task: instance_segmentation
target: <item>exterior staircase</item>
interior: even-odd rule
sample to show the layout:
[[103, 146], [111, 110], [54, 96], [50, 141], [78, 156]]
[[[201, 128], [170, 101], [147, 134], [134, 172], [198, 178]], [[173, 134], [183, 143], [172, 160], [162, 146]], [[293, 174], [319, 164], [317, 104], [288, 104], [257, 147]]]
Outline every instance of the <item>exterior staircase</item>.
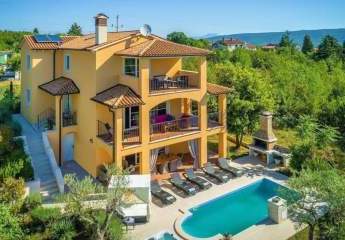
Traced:
[[21, 125], [22, 129], [22, 135], [26, 136], [30, 154], [31, 154], [33, 168], [40, 181], [40, 192], [43, 197], [43, 201], [46, 202], [53, 200], [53, 196], [59, 193], [58, 186], [53, 172], [50, 165], [49, 160], [45, 152], [44, 146], [41, 134], [41, 131], [35, 130], [32, 126], [23, 116], [19, 114], [15, 114], [12, 118], [16, 121]]

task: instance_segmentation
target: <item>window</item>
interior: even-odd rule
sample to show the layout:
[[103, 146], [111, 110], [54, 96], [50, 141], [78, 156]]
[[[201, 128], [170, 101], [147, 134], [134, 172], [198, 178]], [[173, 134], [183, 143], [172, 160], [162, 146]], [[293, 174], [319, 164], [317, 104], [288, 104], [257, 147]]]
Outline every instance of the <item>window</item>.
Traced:
[[134, 127], [138, 127], [139, 125], [139, 107], [137, 106], [132, 106], [134, 107], [129, 107], [125, 108], [125, 129], [133, 128]]
[[167, 114], [167, 105], [165, 101], [164, 103], [162, 103], [153, 108], [152, 109], [150, 112], [150, 117], [152, 118], [156, 116]]
[[139, 59], [135, 58], [125, 58], [124, 61], [124, 74], [127, 75], [132, 76], [139, 77]]
[[71, 65], [71, 56], [69, 55], [64, 55], [64, 70], [66, 71], [70, 71]]
[[30, 70], [32, 66], [31, 65], [31, 57], [28, 53], [26, 56], [26, 69], [29, 70]]
[[31, 102], [31, 90], [30, 89], [26, 89], [25, 94], [26, 102], [26, 106], [30, 106]]

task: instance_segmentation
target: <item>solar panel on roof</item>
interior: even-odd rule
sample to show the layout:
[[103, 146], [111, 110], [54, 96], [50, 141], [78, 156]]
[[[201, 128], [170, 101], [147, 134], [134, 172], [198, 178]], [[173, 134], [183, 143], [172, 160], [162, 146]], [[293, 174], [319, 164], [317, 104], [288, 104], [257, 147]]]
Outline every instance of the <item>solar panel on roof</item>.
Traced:
[[35, 35], [34, 37], [36, 41], [36, 42], [41, 43], [47, 42], [51, 42], [51, 40], [47, 37], [49, 36], [45, 35], [39, 34], [41, 35]]
[[48, 38], [52, 41], [50, 42], [59, 43], [63, 40], [57, 35], [48, 35]]
[[37, 43], [58, 43], [62, 42], [62, 39], [57, 35], [48, 35], [38, 34], [40, 35], [35, 35], [34, 37]]

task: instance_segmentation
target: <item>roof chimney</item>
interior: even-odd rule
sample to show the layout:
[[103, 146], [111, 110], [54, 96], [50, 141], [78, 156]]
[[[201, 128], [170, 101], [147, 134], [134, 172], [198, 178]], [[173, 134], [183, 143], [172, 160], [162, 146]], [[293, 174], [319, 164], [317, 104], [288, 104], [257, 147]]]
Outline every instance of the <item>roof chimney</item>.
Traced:
[[102, 13], [98, 13], [94, 18], [95, 18], [95, 33], [96, 43], [97, 45], [100, 44], [107, 42], [107, 24], [108, 16]]

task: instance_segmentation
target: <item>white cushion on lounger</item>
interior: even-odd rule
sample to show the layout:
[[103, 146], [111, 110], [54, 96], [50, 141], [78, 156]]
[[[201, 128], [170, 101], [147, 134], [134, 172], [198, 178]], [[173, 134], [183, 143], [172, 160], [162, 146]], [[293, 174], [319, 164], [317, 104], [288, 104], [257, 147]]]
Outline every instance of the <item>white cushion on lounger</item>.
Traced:
[[118, 209], [119, 214], [123, 216], [124, 217], [140, 217], [144, 216], [144, 217], [148, 215], [148, 208], [147, 204], [142, 203], [140, 204], [134, 204], [130, 206], [126, 207], [120, 207], [119, 211]]

